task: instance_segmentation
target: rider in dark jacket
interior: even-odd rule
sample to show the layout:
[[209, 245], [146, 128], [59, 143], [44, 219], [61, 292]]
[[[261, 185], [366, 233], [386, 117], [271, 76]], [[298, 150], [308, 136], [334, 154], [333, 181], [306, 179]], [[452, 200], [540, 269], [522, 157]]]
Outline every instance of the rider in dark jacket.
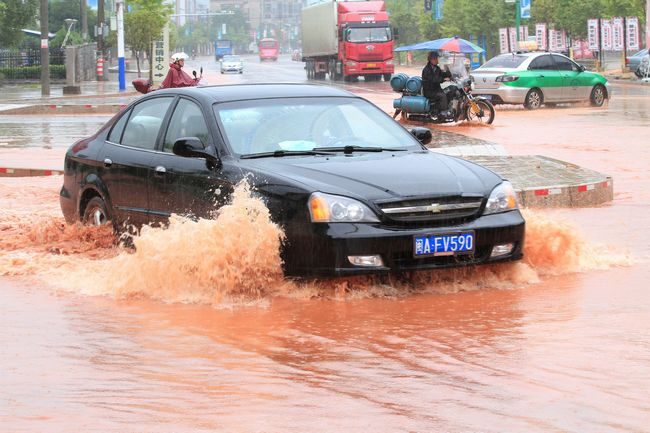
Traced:
[[442, 115], [447, 115], [447, 99], [440, 85], [444, 81], [452, 77], [450, 70], [443, 71], [438, 65], [438, 53], [435, 51], [431, 51], [428, 55], [428, 62], [422, 72], [422, 87], [423, 95], [433, 102], [439, 109]]

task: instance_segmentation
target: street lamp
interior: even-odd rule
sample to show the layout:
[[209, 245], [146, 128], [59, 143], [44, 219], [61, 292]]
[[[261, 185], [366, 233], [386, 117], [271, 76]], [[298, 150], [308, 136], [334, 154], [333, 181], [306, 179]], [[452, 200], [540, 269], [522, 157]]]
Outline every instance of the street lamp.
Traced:
[[64, 20], [68, 28], [68, 29], [61, 46], [64, 47], [65, 47], [70, 34], [72, 28], [77, 21], [76, 19], [66, 19]]

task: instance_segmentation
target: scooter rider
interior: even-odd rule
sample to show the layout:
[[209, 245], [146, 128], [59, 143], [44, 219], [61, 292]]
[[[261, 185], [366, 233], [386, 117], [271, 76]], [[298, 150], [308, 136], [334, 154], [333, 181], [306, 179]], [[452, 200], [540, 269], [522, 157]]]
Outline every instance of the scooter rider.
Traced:
[[451, 79], [452, 75], [450, 71], [444, 71], [438, 66], [439, 58], [438, 52], [432, 50], [428, 55], [428, 62], [422, 71], [422, 86], [423, 96], [427, 97], [434, 104], [439, 108], [441, 116], [447, 117], [449, 114], [447, 111], [448, 105], [446, 96], [442, 89], [440, 84], [446, 80]]
[[159, 88], [161, 89], [168, 88], [172, 88], [196, 86], [203, 76], [192, 78], [182, 70], [185, 61], [189, 56], [183, 52], [179, 52], [172, 55], [171, 58], [170, 68], [167, 75]]

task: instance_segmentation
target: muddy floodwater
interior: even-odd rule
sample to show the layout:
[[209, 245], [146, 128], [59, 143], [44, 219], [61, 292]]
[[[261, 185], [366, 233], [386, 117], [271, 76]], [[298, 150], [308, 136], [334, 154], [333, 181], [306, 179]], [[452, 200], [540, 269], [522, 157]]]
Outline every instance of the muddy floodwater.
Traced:
[[411, 274], [399, 278], [358, 278], [308, 282], [286, 280], [281, 275], [278, 251], [282, 233], [269, 219], [264, 206], [241, 186], [229, 207], [212, 220], [191, 221], [175, 219], [167, 230], [147, 229], [135, 241], [136, 251], [117, 245], [110, 229], [65, 226], [57, 203], [61, 176], [38, 178], [0, 178], [0, 432], [450, 432], [648, 432], [650, 428], [650, 251], [648, 234], [650, 227], [650, 156], [645, 136], [650, 128], [650, 87], [616, 86], [616, 97], [603, 109], [575, 106], [531, 112], [512, 107], [499, 107], [494, 127], [457, 127], [452, 131], [502, 144], [512, 154], [540, 154], [568, 161], [614, 176], [614, 202], [594, 209], [525, 210], [527, 225], [525, 258], [521, 263]]

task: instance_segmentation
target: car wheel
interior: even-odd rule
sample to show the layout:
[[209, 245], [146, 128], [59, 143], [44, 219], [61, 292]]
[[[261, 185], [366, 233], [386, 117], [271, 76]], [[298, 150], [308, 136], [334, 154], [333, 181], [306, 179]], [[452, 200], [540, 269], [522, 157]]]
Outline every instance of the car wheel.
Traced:
[[224, 71], [222, 69], [221, 74], [224, 74]]
[[597, 84], [592, 90], [590, 97], [590, 101], [592, 106], [600, 107], [603, 105], [606, 98], [606, 90], [603, 85]]
[[391, 78], [392, 74], [388, 73], [384, 73], [386, 74], [383, 74], [383, 78], [385, 82], [389, 82]]
[[543, 95], [539, 89], [531, 89], [527, 94], [525, 100], [524, 105], [527, 109], [532, 110], [540, 108], [543, 103]]
[[97, 226], [109, 223], [111, 220], [109, 215], [107, 209], [106, 205], [103, 199], [99, 197], [93, 197], [88, 203], [84, 211], [82, 222], [85, 225], [92, 225]]

